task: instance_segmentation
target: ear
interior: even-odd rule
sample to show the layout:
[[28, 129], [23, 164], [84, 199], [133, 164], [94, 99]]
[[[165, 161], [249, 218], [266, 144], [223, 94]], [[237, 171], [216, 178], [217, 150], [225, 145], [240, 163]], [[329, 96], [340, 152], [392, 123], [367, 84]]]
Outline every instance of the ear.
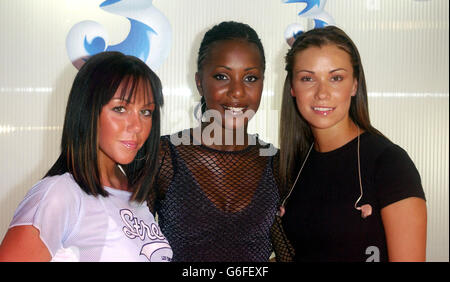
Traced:
[[292, 97], [296, 97], [295, 93], [292, 87], [290, 87], [290, 93]]
[[353, 84], [352, 91], [352, 95], [350, 96], [356, 96], [357, 91], [358, 87], [358, 82], [356, 78], [355, 77]]
[[201, 96], [203, 96], [203, 91], [201, 81], [201, 77], [200, 79], [201, 75], [197, 72], [195, 74], [195, 80], [197, 88], [198, 91]]

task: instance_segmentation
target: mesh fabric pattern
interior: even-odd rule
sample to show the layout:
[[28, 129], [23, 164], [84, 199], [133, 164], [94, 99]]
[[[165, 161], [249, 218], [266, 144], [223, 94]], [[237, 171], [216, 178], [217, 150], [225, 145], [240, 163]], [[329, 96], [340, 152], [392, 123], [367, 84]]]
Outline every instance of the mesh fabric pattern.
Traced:
[[156, 209], [161, 230], [168, 240], [174, 252], [173, 261], [253, 262], [258, 261], [268, 261], [272, 250], [270, 231], [278, 208], [279, 196], [278, 186], [273, 171], [274, 156], [260, 156], [261, 145], [257, 137], [256, 145], [250, 145], [240, 151], [220, 151], [201, 145], [175, 145], [170, 142], [170, 136], [161, 137], [160, 159], [161, 165], [155, 188], [155, 193], [149, 203], [152, 210]]
[[[276, 215], [273, 224], [271, 228], [271, 238], [274, 254], [275, 252], [275, 260], [278, 262], [293, 262], [295, 255], [295, 251], [284, 230], [282, 223], [282, 218], [278, 215]], [[279, 188], [279, 193], [280, 197], [278, 206], [280, 206], [283, 201], [287, 196], [289, 191], [292, 183], [287, 183], [285, 187], [282, 187], [280, 183], [279, 173], [279, 163], [280, 161], [278, 153], [273, 160], [273, 165], [274, 175]]]

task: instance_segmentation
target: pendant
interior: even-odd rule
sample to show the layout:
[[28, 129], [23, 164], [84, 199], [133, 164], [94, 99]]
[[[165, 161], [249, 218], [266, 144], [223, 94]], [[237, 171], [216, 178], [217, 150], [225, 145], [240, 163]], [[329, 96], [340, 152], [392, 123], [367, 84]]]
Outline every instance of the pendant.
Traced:
[[370, 204], [367, 204], [363, 205], [361, 207], [357, 207], [358, 210], [361, 210], [361, 214], [362, 218], [366, 218], [372, 214], [372, 208]]
[[278, 212], [275, 214], [278, 215], [276, 216], [283, 217], [284, 213], [285, 215], [285, 210], [284, 206], [280, 206]]

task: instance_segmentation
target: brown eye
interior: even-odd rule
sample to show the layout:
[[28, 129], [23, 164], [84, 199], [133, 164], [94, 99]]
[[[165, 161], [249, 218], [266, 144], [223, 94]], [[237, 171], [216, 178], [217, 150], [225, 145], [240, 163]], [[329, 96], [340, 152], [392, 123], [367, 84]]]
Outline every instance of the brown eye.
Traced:
[[225, 75], [221, 74], [217, 74], [213, 76], [216, 80], [226, 80], [227, 78]]
[[343, 77], [339, 75], [335, 75], [337, 76], [334, 76], [330, 79], [335, 82], [338, 81], [342, 81], [343, 79]]
[[259, 78], [255, 76], [248, 76], [243, 79], [247, 82], [256, 82]]

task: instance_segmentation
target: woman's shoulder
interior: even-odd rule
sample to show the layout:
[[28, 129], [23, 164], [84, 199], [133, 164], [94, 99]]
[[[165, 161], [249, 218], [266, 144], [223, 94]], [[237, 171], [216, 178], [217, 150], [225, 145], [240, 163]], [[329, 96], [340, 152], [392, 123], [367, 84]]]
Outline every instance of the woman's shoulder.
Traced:
[[26, 195], [25, 199], [29, 197], [34, 197], [40, 200], [45, 199], [54, 199], [55, 203], [69, 202], [73, 201], [78, 198], [82, 197], [83, 192], [70, 173], [67, 172], [61, 175], [48, 176], [42, 179], [34, 185]]
[[271, 157], [275, 156], [279, 154], [279, 149], [275, 147], [272, 143], [267, 142], [260, 138], [258, 134], [253, 134], [249, 137], [254, 139], [253, 143], [255, 144], [259, 151], [260, 156], [265, 157]]
[[[199, 140], [201, 140], [201, 133], [197, 129], [199, 128], [189, 128], [170, 134], [162, 135], [160, 139], [160, 151], [165, 152], [172, 149], [171, 148], [179, 147], [191, 152], [192, 147], [189, 145], [199, 145], [194, 147], [198, 149], [203, 148], [208, 151], [211, 148], [203, 146]], [[247, 148], [240, 151], [236, 151], [233, 153], [244, 153], [250, 151], [257, 150], [260, 157], [274, 157], [279, 153], [279, 149], [275, 147], [272, 143], [267, 142], [260, 138], [258, 134], [248, 134], [248, 142], [249, 146]], [[215, 152], [219, 154], [224, 152], [217, 150], [211, 149], [211, 153]]]
[[425, 199], [425, 195], [422, 187], [420, 174], [412, 159], [406, 151], [401, 147], [383, 136], [374, 135], [371, 138], [373, 142], [372, 147], [367, 150], [372, 153], [373, 159], [374, 179], [377, 189], [378, 200], [382, 208], [390, 204], [408, 197], [417, 197]]
[[368, 143], [376, 148], [384, 149], [384, 148], [395, 145], [395, 144], [386, 137], [385, 136], [380, 134], [367, 131], [361, 134], [361, 141], [367, 143]]
[[34, 222], [40, 226], [40, 222], [45, 218], [57, 215], [62, 216], [71, 213], [76, 214], [79, 209], [81, 201], [84, 193], [75, 181], [70, 173], [64, 173], [66, 174], [45, 177], [35, 184], [28, 192], [16, 210], [11, 226], [16, 225], [30, 224]]
[[162, 135], [160, 139], [160, 142], [166, 144], [171, 144], [176, 146], [181, 144], [188, 145], [192, 144], [193, 140], [193, 135], [192, 128], [188, 128], [190, 129], [186, 129], [170, 134]]
[[366, 149], [378, 157], [384, 156], [388, 156], [397, 157], [408, 155], [406, 151], [402, 147], [390, 140], [386, 137], [382, 135], [373, 133], [365, 132], [364, 135], [365, 135], [361, 143], [364, 144]]
[[74, 179], [71, 173], [67, 172], [66, 173], [59, 175], [47, 176], [38, 181], [33, 187], [32, 189], [41, 190], [47, 190], [52, 188], [56, 186], [59, 187], [64, 187], [61, 189], [70, 189], [75, 186], [79, 187], [75, 180]]
[[383, 135], [369, 132], [362, 133], [361, 142], [361, 150], [364, 150], [374, 157], [377, 158], [382, 155], [389, 154], [402, 154], [406, 153], [402, 148], [393, 142]]

